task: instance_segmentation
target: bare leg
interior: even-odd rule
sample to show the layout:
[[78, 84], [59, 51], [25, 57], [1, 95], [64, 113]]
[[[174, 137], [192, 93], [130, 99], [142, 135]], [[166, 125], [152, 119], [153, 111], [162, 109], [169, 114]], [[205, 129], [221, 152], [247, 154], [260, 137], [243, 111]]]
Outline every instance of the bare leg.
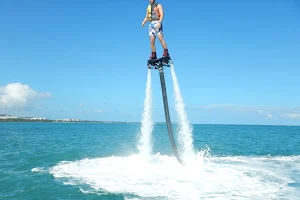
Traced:
[[162, 34], [158, 34], [158, 37], [162, 45], [163, 49], [167, 49], [167, 45], [164, 39]]
[[152, 35], [150, 37], [150, 45], [152, 52], [156, 52], [155, 41], [155, 37], [156, 36]]

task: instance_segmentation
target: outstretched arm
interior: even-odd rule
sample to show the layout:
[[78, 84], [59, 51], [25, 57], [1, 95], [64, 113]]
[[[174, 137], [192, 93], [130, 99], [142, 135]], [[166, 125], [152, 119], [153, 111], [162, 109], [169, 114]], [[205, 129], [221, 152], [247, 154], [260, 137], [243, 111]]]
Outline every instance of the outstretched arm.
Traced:
[[161, 4], [158, 4], [157, 7], [160, 14], [160, 17], [159, 22], [163, 22], [162, 21], [164, 17], [164, 13], [163, 8]]
[[142, 25], [143, 27], [148, 20], [148, 11], [146, 9], [146, 15], [142, 23]]

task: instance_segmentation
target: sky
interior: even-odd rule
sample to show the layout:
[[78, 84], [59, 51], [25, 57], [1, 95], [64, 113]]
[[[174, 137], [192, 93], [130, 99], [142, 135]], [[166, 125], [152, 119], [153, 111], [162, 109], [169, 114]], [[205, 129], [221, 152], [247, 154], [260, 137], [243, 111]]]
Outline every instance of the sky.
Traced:
[[[140, 122], [142, 117], [147, 77], [147, 68], [146, 63], [151, 53], [148, 34], [148, 24], [141, 26], [148, 4], [147, 0], [120, 1], [40, 0], [18, 1], [14, 0], [1, 0], [0, 6], [0, 113], [19, 116], [42, 117], [53, 119], [73, 118], [85, 120], [95, 120]], [[160, 0], [165, 14], [163, 22], [164, 36], [173, 62], [189, 121], [194, 124], [254, 124], [277, 125], [300, 125], [300, 0], [190, 0], [182, 1]], [[164, 121], [164, 112], [158, 71], [152, 69], [153, 115], [154, 121]], [[176, 122], [170, 69], [164, 69], [171, 117], [172, 121]], [[156, 43], [158, 58], [164, 53], [158, 39]]]

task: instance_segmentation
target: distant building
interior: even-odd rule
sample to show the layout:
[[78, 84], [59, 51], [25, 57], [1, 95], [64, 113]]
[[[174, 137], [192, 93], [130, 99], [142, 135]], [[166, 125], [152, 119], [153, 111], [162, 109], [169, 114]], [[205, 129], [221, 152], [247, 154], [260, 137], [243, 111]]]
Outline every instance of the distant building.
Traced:
[[8, 115], [6, 114], [2, 114], [1, 116], [0, 114], [0, 119], [17, 119], [20, 117]]
[[57, 119], [59, 120], [55, 120], [57, 121], [70, 122], [78, 122], [81, 120], [77, 119]]
[[16, 121], [46, 121], [50, 120], [49, 121], [64, 122], [79, 122], [82, 120], [78, 119], [64, 119], [48, 120], [50, 119], [45, 118], [31, 117], [19, 117], [6, 114], [0, 114], [0, 120], [10, 120], [14, 121], [16, 118]]

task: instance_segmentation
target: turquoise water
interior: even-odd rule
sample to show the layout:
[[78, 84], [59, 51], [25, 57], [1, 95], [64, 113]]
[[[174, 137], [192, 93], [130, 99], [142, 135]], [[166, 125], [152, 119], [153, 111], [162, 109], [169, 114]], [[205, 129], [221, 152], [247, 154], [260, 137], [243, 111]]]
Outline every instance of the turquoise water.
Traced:
[[300, 127], [292, 126], [251, 126], [229, 125], [193, 125], [193, 134], [195, 154], [195, 159], [183, 166], [178, 163], [173, 155], [168, 136], [166, 124], [156, 124], [153, 133], [153, 151], [150, 158], [144, 158], [139, 155], [136, 147], [138, 139], [140, 124], [136, 123], [103, 124], [97, 123], [0, 123], [0, 199], [105, 199], [109, 200], [120, 199], [281, 199], [300, 199]]

